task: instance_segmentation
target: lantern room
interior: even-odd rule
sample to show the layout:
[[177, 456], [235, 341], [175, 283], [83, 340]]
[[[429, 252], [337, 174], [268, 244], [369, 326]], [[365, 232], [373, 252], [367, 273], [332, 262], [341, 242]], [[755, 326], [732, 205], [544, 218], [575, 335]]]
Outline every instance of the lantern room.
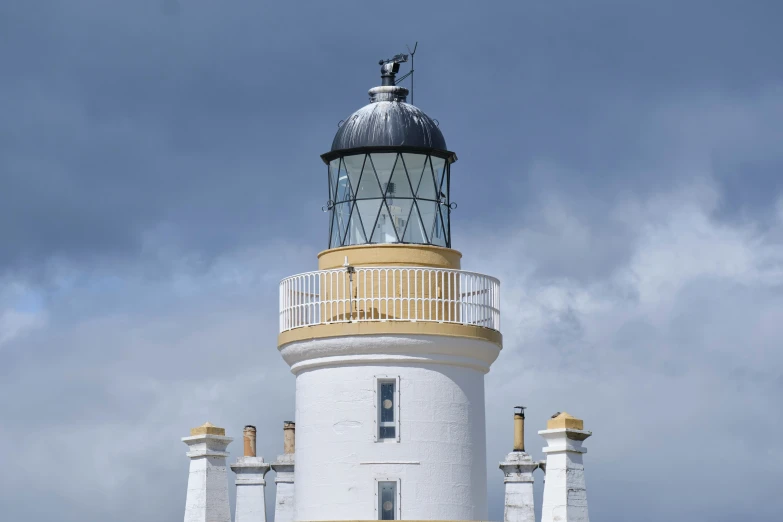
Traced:
[[450, 248], [450, 165], [457, 159], [455, 154], [447, 150], [445, 140], [436, 122], [417, 107], [407, 103], [408, 89], [395, 85], [395, 77], [400, 62], [408, 59], [404, 54], [381, 62], [382, 85], [369, 90], [370, 103], [355, 112], [342, 122], [334, 138], [330, 151], [320, 156], [328, 166], [328, 196], [326, 208], [329, 213], [329, 249], [355, 245], [400, 243], [432, 245]]

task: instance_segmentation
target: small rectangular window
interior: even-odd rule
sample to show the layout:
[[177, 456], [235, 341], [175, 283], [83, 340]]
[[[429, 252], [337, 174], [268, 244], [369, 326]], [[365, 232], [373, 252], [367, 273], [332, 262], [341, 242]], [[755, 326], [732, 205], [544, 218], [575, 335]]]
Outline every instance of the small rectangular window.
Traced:
[[396, 411], [397, 407], [396, 392], [396, 381], [392, 380], [380, 380], [378, 384], [378, 401], [379, 423], [378, 440], [396, 440], [397, 436], [397, 428]]
[[378, 520], [396, 520], [397, 510], [397, 481], [378, 481]]

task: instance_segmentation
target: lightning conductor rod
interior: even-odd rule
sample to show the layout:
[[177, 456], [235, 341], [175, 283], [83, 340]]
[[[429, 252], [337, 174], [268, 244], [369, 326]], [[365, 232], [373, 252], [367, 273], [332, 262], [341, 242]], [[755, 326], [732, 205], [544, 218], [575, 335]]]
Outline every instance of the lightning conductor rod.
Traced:
[[[417, 48], [418, 42], [416, 42], [412, 51], [409, 46], [407, 46], [411, 60], [411, 70], [399, 78], [394, 81], [394, 85], [398, 85], [410, 76], [411, 82], [411, 87], [409, 91], [410, 97], [410, 103], [413, 104], [413, 91], [414, 83], [413, 85], [414, 65], [414, 55]], [[390, 60], [382, 61], [381, 64], [388, 62], [393, 62], [400, 63], [407, 62], [408, 55], [399, 54]]]
[[413, 96], [414, 92], [414, 69], [415, 71], [414, 64], [414, 57], [418, 43], [419, 42], [415, 42], [414, 48], [411, 52], [410, 47], [406, 45], [409, 51], [411, 58], [411, 72], [410, 70], [411, 78], [411, 90], [410, 88], [411, 105], [413, 105], [414, 100]]

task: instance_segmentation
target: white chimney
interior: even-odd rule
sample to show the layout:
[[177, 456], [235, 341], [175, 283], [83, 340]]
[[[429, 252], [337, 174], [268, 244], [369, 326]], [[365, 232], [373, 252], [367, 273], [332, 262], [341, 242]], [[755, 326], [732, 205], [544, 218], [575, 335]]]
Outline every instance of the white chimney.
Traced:
[[547, 454], [546, 473], [541, 522], [589, 522], [583, 462], [583, 455], [587, 450], [582, 447], [583, 441], [591, 436], [591, 432], [583, 430], [583, 421], [564, 412], [557, 414], [548, 421], [547, 429], [538, 432], [549, 444], [543, 451]]
[[190, 463], [184, 522], [231, 522], [228, 487], [228, 481], [226, 465], [227, 447], [233, 439], [225, 436], [225, 429], [216, 427], [208, 422], [201, 426], [190, 430], [191, 435], [181, 439], [190, 447], [187, 456], [191, 459]]
[[525, 452], [524, 437], [524, 407], [518, 407], [514, 414], [514, 449], [499, 466], [504, 474], [505, 497], [504, 514], [504, 522], [535, 522], [533, 487], [534, 480], [533, 472], [539, 465]]
[[245, 426], [243, 434], [244, 444], [244, 456], [238, 458], [236, 463], [231, 465], [231, 469], [235, 472], [236, 496], [235, 522], [266, 522], [265, 497], [265, 487], [266, 483], [264, 476], [270, 470], [270, 465], [264, 462], [263, 457], [256, 457], [256, 428], [252, 426]]
[[295, 468], [294, 464], [295, 450], [295, 423], [287, 420], [284, 424], [284, 454], [279, 456], [276, 462], [272, 464], [272, 468], [276, 473], [275, 481], [276, 487], [275, 518], [275, 522], [293, 522], [294, 518], [294, 484]]

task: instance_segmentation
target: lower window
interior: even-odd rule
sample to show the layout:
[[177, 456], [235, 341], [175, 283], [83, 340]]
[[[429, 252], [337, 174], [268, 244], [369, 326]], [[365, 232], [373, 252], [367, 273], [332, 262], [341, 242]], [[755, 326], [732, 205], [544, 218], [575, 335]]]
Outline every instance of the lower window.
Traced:
[[378, 520], [396, 520], [397, 516], [397, 481], [378, 481]]

